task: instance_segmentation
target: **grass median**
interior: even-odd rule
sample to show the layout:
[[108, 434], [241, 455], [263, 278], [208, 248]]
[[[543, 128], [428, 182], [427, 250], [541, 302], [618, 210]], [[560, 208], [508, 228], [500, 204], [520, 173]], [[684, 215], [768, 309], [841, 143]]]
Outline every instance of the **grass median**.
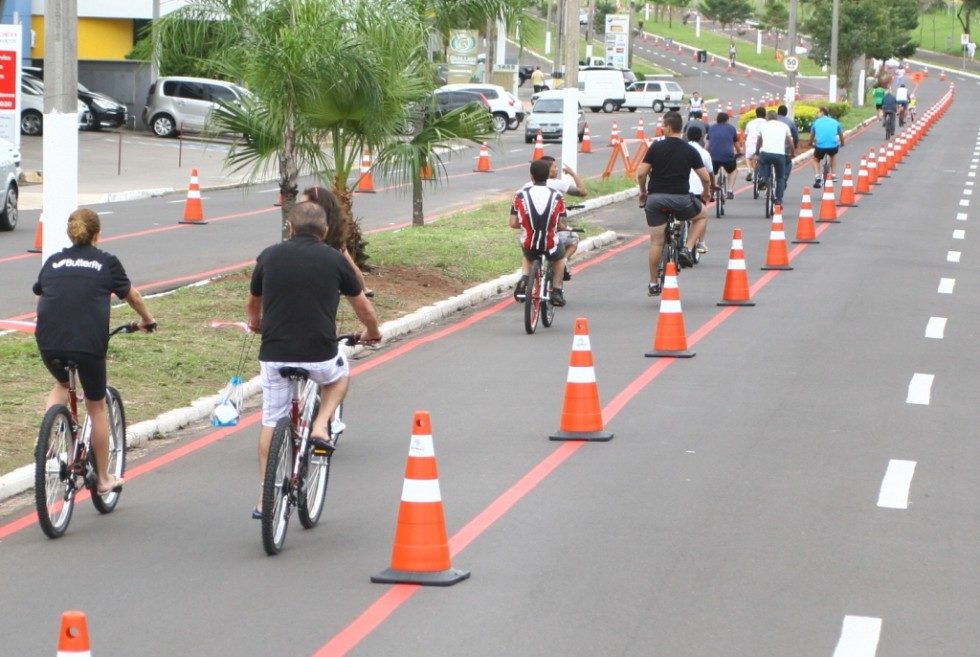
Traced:
[[[199, 285], [186, 287], [147, 300], [162, 329], [155, 334], [120, 335], [111, 340], [108, 358], [109, 382], [123, 394], [129, 424], [149, 419], [169, 409], [184, 407], [198, 397], [216, 394], [235, 373], [246, 336], [237, 329], [211, 329], [212, 320], [243, 321], [250, 269]], [[382, 322], [392, 320], [486, 280], [517, 270], [520, 254], [514, 231], [507, 226], [510, 201], [502, 198], [441, 219], [420, 229], [408, 228], [370, 235], [368, 249], [376, 269], [367, 275], [367, 284], [375, 290], [374, 306]], [[0, 362], [5, 363], [0, 374], [0, 475], [33, 461], [33, 448], [52, 378], [40, 362], [33, 336], [22, 334], [0, 335]], [[605, 181], [587, 180], [591, 198], [636, 186], [634, 181], [618, 176]], [[110, 324], [114, 326], [138, 319], [124, 303], [113, 308]], [[342, 302], [338, 320], [341, 329], [356, 330], [358, 325], [347, 304]], [[257, 338], [246, 359], [244, 374], [248, 378], [258, 373]]]

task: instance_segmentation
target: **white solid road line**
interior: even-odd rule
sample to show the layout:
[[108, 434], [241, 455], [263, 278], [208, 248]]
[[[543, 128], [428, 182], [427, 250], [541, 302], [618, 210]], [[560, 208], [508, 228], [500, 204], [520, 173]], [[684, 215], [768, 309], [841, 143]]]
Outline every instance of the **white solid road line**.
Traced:
[[914, 373], [908, 387], [906, 403], [922, 405], [929, 405], [931, 396], [931, 389], [934, 379], [934, 375], [930, 374]]
[[832, 657], [874, 657], [876, 653], [882, 622], [880, 618], [857, 616], [845, 616], [839, 640]]
[[951, 278], [941, 278], [938, 288], [938, 293], [943, 294], [952, 294], [954, 289], [955, 283], [955, 279]]
[[944, 332], [948, 318], [942, 317], [930, 317], [925, 330], [925, 337], [935, 339], [944, 339]]
[[907, 509], [909, 492], [916, 464], [916, 461], [899, 460], [891, 459], [889, 463], [881, 485], [877, 505], [882, 508], [901, 509]]
[[952, 238], [954, 239], [961, 240], [965, 239], [965, 230], [954, 230], [953, 233]]
[[956, 263], [960, 262], [960, 258], [961, 254], [959, 251], [948, 251], [947, 256], [947, 261]]

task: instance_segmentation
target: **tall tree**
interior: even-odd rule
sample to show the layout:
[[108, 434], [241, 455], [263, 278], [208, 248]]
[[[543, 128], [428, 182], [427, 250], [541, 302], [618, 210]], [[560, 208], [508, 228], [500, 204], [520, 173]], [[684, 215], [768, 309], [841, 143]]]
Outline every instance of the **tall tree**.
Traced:
[[749, 0], [701, 0], [700, 4], [702, 13], [709, 18], [719, 23], [723, 30], [736, 23], [744, 21], [750, 18], [753, 13], [753, 6]]
[[960, 5], [956, 13], [957, 18], [961, 25], [964, 33], [971, 34], [971, 17], [973, 12], [980, 8], [980, 0], [961, 0]]
[[786, 0], [765, 0], [763, 12], [759, 16], [760, 26], [765, 29], [775, 31], [776, 35], [776, 43], [775, 47], [778, 52], [779, 48], [779, 39], [781, 32], [787, 30], [789, 18], [788, 7]]

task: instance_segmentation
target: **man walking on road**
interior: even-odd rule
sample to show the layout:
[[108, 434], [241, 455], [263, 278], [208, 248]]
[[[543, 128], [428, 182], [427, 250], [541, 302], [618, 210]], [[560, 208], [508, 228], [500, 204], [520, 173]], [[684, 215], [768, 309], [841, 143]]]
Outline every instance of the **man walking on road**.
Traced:
[[533, 88], [533, 93], [539, 93], [544, 90], [545, 75], [537, 65], [531, 75], [531, 81]]
[[[689, 266], [694, 263], [690, 248], [695, 245], [690, 236], [696, 235], [700, 227], [695, 224], [707, 217], [703, 207], [710, 197], [711, 179], [697, 150], [681, 138], [683, 121], [679, 112], [671, 111], [664, 114], [663, 119], [665, 138], [652, 144], [637, 169], [637, 182], [640, 190], [639, 204], [645, 211], [647, 223], [650, 228], [650, 249], [648, 259], [650, 280], [647, 291], [650, 296], [661, 295], [658, 272], [665, 238], [665, 229], [668, 211], [680, 220], [693, 220], [688, 244], [680, 249], [679, 256], [682, 265]], [[692, 170], [701, 181], [704, 189], [699, 199], [690, 194], [689, 177]]]
[[[346, 258], [324, 242], [327, 230], [324, 210], [312, 201], [295, 204], [288, 217], [290, 239], [267, 248], [260, 253], [253, 271], [247, 303], [248, 324], [253, 331], [260, 332], [262, 337], [259, 355], [263, 393], [263, 413], [259, 444], [259, 468], [260, 482], [264, 476], [272, 435], [277, 422], [289, 413], [291, 398], [289, 381], [280, 375], [279, 368], [291, 366], [309, 370], [311, 380], [320, 385], [321, 406], [311, 428], [310, 438], [314, 445], [332, 452], [335, 447], [330, 439], [329, 422], [347, 392], [349, 369], [346, 360], [338, 351], [336, 339], [336, 317], [340, 294], [346, 295], [356, 315], [366, 329], [361, 336], [361, 342], [368, 344], [380, 341], [381, 335], [372, 305], [365, 295], [358, 278]], [[261, 520], [261, 497], [252, 517]]]

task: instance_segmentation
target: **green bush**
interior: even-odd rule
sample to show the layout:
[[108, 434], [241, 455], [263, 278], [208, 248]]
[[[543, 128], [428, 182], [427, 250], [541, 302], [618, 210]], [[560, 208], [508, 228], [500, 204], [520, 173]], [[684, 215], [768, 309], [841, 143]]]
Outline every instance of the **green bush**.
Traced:
[[830, 116], [838, 120], [838, 121], [850, 111], [850, 105], [846, 102], [836, 102], [836, 103], [812, 101], [801, 101], [796, 104], [797, 109], [801, 106], [811, 107], [816, 110], [823, 106], [827, 108]]
[[[809, 132], [813, 122], [818, 116], [818, 108], [809, 104], [797, 103], [795, 107], [794, 120], [800, 133]], [[751, 110], [741, 115], [739, 119], [738, 125], [739, 131], [744, 131], [745, 127], [749, 120], [755, 117], [755, 107]], [[775, 111], [780, 102], [774, 102], [767, 106], [767, 110]]]

